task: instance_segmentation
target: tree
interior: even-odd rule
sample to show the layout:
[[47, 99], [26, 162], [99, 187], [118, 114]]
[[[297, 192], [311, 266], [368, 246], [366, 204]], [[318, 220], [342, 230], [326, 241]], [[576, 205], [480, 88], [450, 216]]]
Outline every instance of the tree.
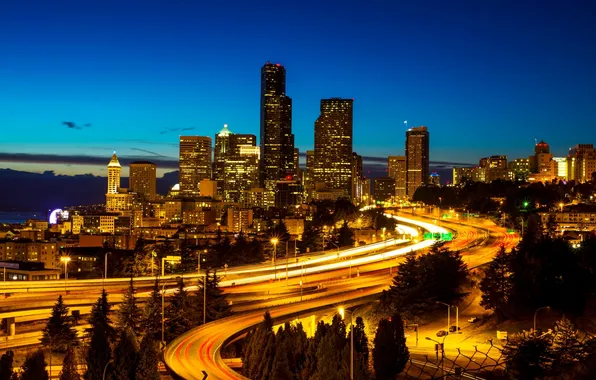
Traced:
[[584, 345], [578, 339], [579, 332], [578, 331], [568, 318], [564, 317], [555, 323], [552, 344], [550, 349], [553, 355], [553, 363], [552, 367], [554, 371], [562, 375], [571, 371], [574, 365], [580, 361], [586, 354]]
[[403, 370], [409, 359], [409, 351], [406, 345], [406, 340], [404, 334], [404, 325], [400, 315], [396, 314], [390, 320], [386, 319], [382, 319], [379, 323], [377, 331], [374, 340], [374, 347], [372, 352], [376, 379], [381, 380], [392, 380]]
[[[207, 295], [207, 299], [206, 322], [210, 322], [231, 315], [231, 308], [227, 300], [227, 297], [219, 287], [219, 279], [216, 273], [211, 274], [206, 270], [207, 282], [207, 287], [206, 291]], [[204, 289], [203, 291], [204, 278], [202, 277], [198, 279], [198, 285], [195, 304], [197, 319], [197, 323], [202, 323], [203, 319], [203, 305]]]
[[552, 360], [552, 354], [550, 351], [550, 343], [545, 337], [537, 336], [533, 330], [530, 334], [522, 333], [512, 335], [509, 339], [508, 343], [503, 349], [507, 370], [508, 377], [512, 379], [524, 380], [543, 379], [551, 368]]
[[317, 226], [312, 222], [307, 222], [307, 224], [302, 235], [302, 240], [298, 241], [298, 245], [304, 252], [309, 248], [310, 252], [314, 252], [322, 250], [323, 245], [322, 232], [321, 228]]
[[346, 336], [346, 327], [343, 320], [339, 315], [335, 315], [325, 335], [321, 340], [318, 346], [316, 355], [317, 357], [317, 367], [313, 377], [316, 380], [342, 380], [349, 377], [349, 351], [345, 349], [349, 346]]
[[28, 354], [22, 366], [21, 380], [48, 380], [48, 373], [46, 369], [46, 365], [45, 358], [43, 351], [41, 349], [29, 354]]
[[353, 237], [354, 235], [353, 233], [348, 226], [348, 224], [345, 220], [342, 226], [339, 230], [338, 237], [338, 244], [340, 247], [353, 246], [354, 246], [354, 241]]
[[90, 338], [89, 349], [87, 350], [86, 357], [87, 370], [84, 376], [85, 379], [90, 380], [102, 380], [105, 366], [107, 365], [111, 358], [111, 348], [107, 333], [105, 331], [103, 325], [99, 325], [92, 330]]
[[63, 360], [63, 364], [59, 379], [62, 380], [80, 380], [80, 376], [78, 370], [75, 351], [72, 347], [69, 347], [65, 356]]
[[275, 337], [275, 343], [274, 358], [272, 364], [272, 379], [287, 380], [292, 380], [292, 375], [288, 358], [289, 351], [291, 346], [290, 338], [282, 326], [280, 327]]
[[[275, 351], [275, 339], [273, 331], [273, 321], [269, 313], [270, 312], [266, 312], [262, 323], [252, 332], [247, 336], [246, 341], [245, 348], [242, 359], [243, 363], [243, 369], [246, 376], [252, 379], [262, 379], [265, 373], [270, 374], [273, 357], [267, 357], [267, 353]], [[273, 347], [267, 347], [271, 342], [269, 340], [273, 335]]]
[[160, 380], [160, 375], [157, 366], [159, 359], [159, 351], [157, 342], [148, 334], [142, 339], [138, 356], [138, 360], [135, 375], [137, 380]]
[[113, 369], [110, 373], [110, 380], [134, 380], [137, 366], [137, 360], [139, 348], [136, 336], [130, 328], [122, 330], [119, 341], [114, 350], [114, 358]]
[[138, 306], [132, 277], [131, 276], [129, 285], [118, 310], [118, 328], [122, 330], [130, 328], [135, 335], [140, 334], [140, 323], [142, 316], [142, 311]]
[[188, 294], [184, 288], [184, 282], [181, 278], [178, 282], [178, 287], [177, 292], [173, 295], [169, 304], [165, 311], [166, 323], [166, 339], [169, 341], [189, 330], [196, 325], [196, 312], [191, 303]]
[[150, 296], [145, 305], [143, 312], [143, 316], [141, 324], [142, 329], [146, 334], [151, 336], [155, 340], [161, 340], [161, 306], [162, 296], [160, 291], [158, 278], [156, 278]]
[[99, 328], [106, 334], [109, 341], [113, 341], [116, 337], [114, 328], [112, 327], [110, 318], [111, 310], [111, 306], [108, 301], [107, 293], [104, 288], [101, 295], [93, 306], [88, 321], [91, 326], [84, 331], [90, 336], [92, 335], [94, 330]]
[[41, 340], [41, 344], [52, 348], [52, 350], [60, 352], [65, 352], [69, 346], [76, 345], [78, 344], [78, 340], [76, 331], [73, 327], [72, 320], [68, 316], [69, 309], [65, 306], [61, 294], [52, 310], [51, 315], [46, 324]]
[[510, 304], [510, 300], [514, 290], [514, 286], [511, 255], [507, 253], [504, 246], [501, 246], [500, 250], [484, 272], [484, 277], [480, 283], [480, 289], [482, 293], [480, 305], [487, 309], [494, 310], [498, 317], [502, 320], [506, 318]]
[[14, 352], [8, 349], [0, 358], [0, 380], [11, 380], [13, 374], [13, 370]]

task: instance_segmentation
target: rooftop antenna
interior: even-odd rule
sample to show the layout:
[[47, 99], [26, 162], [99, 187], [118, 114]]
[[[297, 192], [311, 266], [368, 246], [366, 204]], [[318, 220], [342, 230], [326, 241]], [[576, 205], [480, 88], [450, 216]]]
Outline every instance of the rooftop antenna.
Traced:
[[406, 127], [407, 130], [407, 123], [408, 123], [406, 119], [404, 122], [404, 123]]
[[533, 138], [535, 139], [535, 145], [539, 145], [538, 144], [537, 138]]

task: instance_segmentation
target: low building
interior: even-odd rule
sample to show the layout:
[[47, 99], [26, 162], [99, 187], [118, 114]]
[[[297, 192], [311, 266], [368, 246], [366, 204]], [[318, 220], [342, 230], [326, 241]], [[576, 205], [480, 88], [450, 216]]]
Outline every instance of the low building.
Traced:
[[242, 231], [247, 232], [253, 224], [253, 211], [250, 209], [242, 209], [233, 207], [228, 209], [227, 214], [227, 227], [229, 232], [238, 232]]
[[0, 261], [0, 275], [3, 281], [32, 281], [55, 280], [59, 280], [61, 271], [58, 269], [46, 269], [42, 263], [34, 262], [10, 261]]
[[295, 236], [301, 236], [304, 232], [304, 228], [305, 220], [300, 218], [284, 218], [283, 221], [287, 228], [289, 234]]

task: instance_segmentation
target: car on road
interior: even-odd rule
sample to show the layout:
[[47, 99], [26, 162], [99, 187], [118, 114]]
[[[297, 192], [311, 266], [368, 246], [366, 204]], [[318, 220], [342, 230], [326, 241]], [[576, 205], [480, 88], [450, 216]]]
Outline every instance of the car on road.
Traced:
[[444, 330], [439, 330], [436, 334], [437, 337], [442, 337], [448, 335], [448, 332]]
[[468, 319], [469, 324], [470, 323], [474, 323], [478, 321], [480, 319], [477, 317], [472, 317]]
[[450, 326], [449, 331], [451, 333], [457, 332], [456, 331], [456, 330], [458, 331], [462, 329], [459, 327], [456, 328], [456, 326]]

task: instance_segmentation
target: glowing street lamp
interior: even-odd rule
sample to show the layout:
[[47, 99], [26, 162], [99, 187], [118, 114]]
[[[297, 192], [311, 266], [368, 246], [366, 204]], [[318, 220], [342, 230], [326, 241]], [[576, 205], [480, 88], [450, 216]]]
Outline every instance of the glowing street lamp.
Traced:
[[274, 269], [274, 279], [276, 279], [276, 247], [279, 240], [277, 239], [279, 238], [272, 238], [271, 241], [274, 247], [273, 259]]
[[64, 267], [65, 279], [65, 282], [68, 278], [67, 263], [71, 261], [71, 258], [68, 256], [64, 256], [60, 258], [60, 261], [64, 263]]

